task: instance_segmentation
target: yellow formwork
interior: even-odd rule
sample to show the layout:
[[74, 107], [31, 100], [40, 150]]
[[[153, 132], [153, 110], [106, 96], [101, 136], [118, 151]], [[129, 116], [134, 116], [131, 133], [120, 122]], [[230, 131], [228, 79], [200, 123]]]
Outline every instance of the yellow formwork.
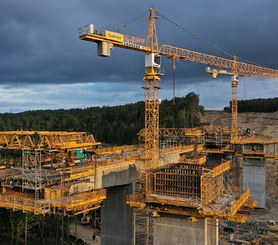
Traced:
[[225, 161], [227, 162], [224, 162], [220, 164], [211, 170], [213, 171], [212, 173], [212, 177], [215, 177], [221, 174], [222, 174], [230, 169], [231, 165], [230, 166], [230, 161]]

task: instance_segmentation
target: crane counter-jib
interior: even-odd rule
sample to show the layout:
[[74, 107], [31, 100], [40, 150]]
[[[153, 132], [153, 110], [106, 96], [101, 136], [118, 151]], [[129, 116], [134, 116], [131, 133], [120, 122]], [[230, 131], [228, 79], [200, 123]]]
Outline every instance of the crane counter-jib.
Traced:
[[137, 37], [126, 35], [119, 33], [106, 30], [102, 32], [95, 30], [92, 26], [92, 24], [89, 25], [84, 27], [79, 30], [79, 39], [98, 43], [102, 43], [102, 42], [111, 44], [113, 45], [109, 48], [113, 48], [113, 46], [129, 49], [142, 52], [150, 52], [150, 48], [145, 45], [145, 39]]

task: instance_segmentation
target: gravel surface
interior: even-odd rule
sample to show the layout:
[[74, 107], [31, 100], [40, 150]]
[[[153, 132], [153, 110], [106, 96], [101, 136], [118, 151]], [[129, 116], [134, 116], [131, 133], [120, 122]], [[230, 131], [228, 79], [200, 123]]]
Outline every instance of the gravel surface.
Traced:
[[94, 245], [100, 245], [100, 238], [98, 235], [95, 240], [96, 241], [93, 241], [92, 236], [95, 234], [99, 234], [99, 230], [92, 228], [92, 226], [90, 225], [81, 225], [79, 220], [77, 220], [75, 224], [75, 222], [71, 224], [70, 229], [70, 234], [79, 238], [83, 239], [87, 244]]

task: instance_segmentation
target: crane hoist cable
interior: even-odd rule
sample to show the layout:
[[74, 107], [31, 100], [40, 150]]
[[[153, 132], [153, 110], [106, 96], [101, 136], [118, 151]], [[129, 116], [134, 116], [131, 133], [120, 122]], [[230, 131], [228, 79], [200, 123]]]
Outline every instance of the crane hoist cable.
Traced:
[[[215, 44], [209, 41], [204, 38], [193, 32], [181, 25], [176, 22], [170, 18], [165, 16], [166, 15], [161, 14], [160, 12], [156, 11], [157, 15], [160, 16], [166, 20], [179, 28], [184, 31], [188, 33], [194, 37], [198, 39], [211, 47], [212, 47], [221, 52], [232, 58], [235, 56], [231, 54], [223, 49], [219, 47]], [[262, 66], [264, 65], [262, 65], [257, 63], [241, 57], [239, 56], [237, 56], [237, 61], [242, 61], [253, 64], [253, 65]]]
[[121, 23], [114, 24], [112, 25], [106, 26], [100, 29], [103, 30], [108, 29], [116, 26], [120, 26], [121, 24], [122, 28], [121, 26], [120, 28], [116, 30], [116, 32], [120, 32], [120, 31], [125, 29], [127, 27], [133, 23], [137, 20], [145, 16], [150, 12], [148, 10], [143, 13], [129, 20], [121, 22]]
[[179, 24], [173, 20], [168, 17], [167, 17], [159, 12], [156, 13], [163, 18], [179, 28], [184, 31], [188, 33], [194, 37], [205, 43], [210, 46], [225, 54], [230, 57], [233, 57], [233, 55], [232, 55], [211, 42], [201, 37], [195, 33], [184, 27]]

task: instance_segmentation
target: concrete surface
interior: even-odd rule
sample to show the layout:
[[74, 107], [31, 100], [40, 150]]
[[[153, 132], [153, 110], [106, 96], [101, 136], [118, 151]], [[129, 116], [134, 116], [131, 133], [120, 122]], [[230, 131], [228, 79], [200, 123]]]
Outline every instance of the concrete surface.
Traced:
[[159, 217], [154, 218], [153, 237], [154, 245], [181, 245], [185, 244], [196, 245], [214, 245], [218, 244], [218, 227], [216, 222], [210, 222], [208, 227], [208, 220], [206, 219], [199, 220], [193, 223], [190, 218], [187, 218], [183, 216], [171, 215], [164, 215]]
[[117, 186], [123, 185], [127, 185], [131, 183], [135, 183], [137, 181], [138, 177], [138, 173], [136, 168], [135, 165], [131, 165], [125, 170], [123, 170], [115, 172], [110, 172], [109, 174], [105, 175], [102, 176], [102, 188], [112, 187]]
[[265, 208], [266, 206], [266, 173], [265, 160], [251, 159], [247, 159], [243, 160], [243, 190], [250, 188], [251, 192], [251, 199], [256, 200], [258, 200], [257, 208]]
[[78, 238], [80, 238], [87, 242], [88, 244], [93, 245], [100, 245], [100, 238], [95, 239], [95, 241], [92, 240], [93, 233], [94, 234], [99, 234], [99, 231], [91, 227], [93, 226], [89, 225], [81, 225], [80, 223], [80, 219], [78, 219], [70, 225], [70, 234]]
[[126, 196], [132, 192], [133, 188], [132, 184], [124, 185], [112, 187], [107, 188], [107, 199], [105, 200], [101, 209], [101, 215], [102, 219], [101, 224], [101, 245], [128, 245], [132, 244], [133, 240], [133, 211], [131, 207], [126, 204]]

